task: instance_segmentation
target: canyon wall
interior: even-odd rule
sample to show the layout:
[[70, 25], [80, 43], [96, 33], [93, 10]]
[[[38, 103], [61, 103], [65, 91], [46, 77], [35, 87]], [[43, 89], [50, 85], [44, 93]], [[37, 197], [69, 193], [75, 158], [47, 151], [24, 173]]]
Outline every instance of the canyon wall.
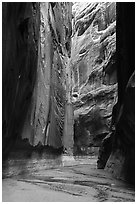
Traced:
[[86, 153], [88, 147], [96, 146], [100, 146], [102, 139], [110, 132], [112, 113], [112, 109], [117, 100], [117, 86], [116, 63], [116, 3], [103, 2], [99, 3], [86, 3], [82, 2], [80, 3], [74, 3], [72, 8], [73, 13], [73, 17], [72, 21], [73, 23], [72, 46], [72, 56], [71, 60], [73, 73], [73, 94], [74, 114], [75, 122], [74, 131], [75, 149], [80, 151], [81, 146]]
[[57, 148], [63, 147], [63, 135], [65, 115], [66, 94], [67, 84], [66, 85], [67, 74], [66, 76], [68, 60], [70, 55], [71, 44], [70, 40], [71, 32], [71, 3], [50, 3], [40, 3], [40, 31], [39, 54], [39, 58], [37, 73], [37, 77], [36, 84], [34, 89], [32, 105], [32, 109], [29, 110], [23, 133], [23, 138], [28, 138], [30, 143], [34, 146], [39, 145], [48, 145]]
[[[104, 168], [114, 174], [118, 178], [123, 179], [134, 184], [135, 178], [135, 3], [117, 3], [113, 2], [89, 3], [82, 2], [73, 4], [73, 14], [72, 53], [72, 58], [71, 60], [73, 72], [73, 91], [74, 117], [75, 121], [74, 128], [74, 152], [79, 153], [90, 153], [90, 147], [100, 147], [97, 165], [98, 168]], [[126, 15], [130, 12], [132, 15]]]
[[2, 140], [3, 158], [7, 155], [17, 139], [21, 135], [23, 128], [24, 122], [26, 118], [27, 113], [31, 105], [31, 100], [33, 93], [34, 88], [37, 74], [38, 52], [39, 30], [39, 3], [13, 3], [9, 2], [7, 3], [2, 3], [2, 66]]
[[[116, 177], [127, 181], [131, 183], [135, 183], [135, 2], [129, 3], [123, 3], [117, 3], [117, 40], [116, 38], [117, 45], [117, 61], [118, 95], [118, 100], [117, 104], [115, 108], [115, 130], [114, 134], [112, 138], [112, 148], [111, 155], [106, 165], [106, 169], [113, 173]], [[132, 13], [132, 15], [127, 15], [128, 13]]]
[[[47, 3], [3, 3], [3, 84], [3, 148], [3, 156], [8, 153], [16, 142], [18, 147], [20, 143], [27, 145], [28, 144], [35, 146], [48, 145], [56, 148], [60, 148], [67, 145], [68, 138], [71, 137], [71, 145], [73, 145], [73, 119], [69, 120], [67, 112], [71, 115], [73, 113], [71, 108], [69, 109], [66, 104], [68, 100], [66, 94], [68, 87], [69, 68], [68, 64], [71, 53], [71, 42], [70, 38], [72, 30], [71, 29], [71, 3], [58, 2], [52, 3], [45, 2]], [[68, 136], [65, 129], [69, 122], [70, 126], [70, 134]]]
[[[90, 2], [70, 3], [65, 2], [21, 3], [2, 3], [2, 102], [2, 144], [3, 158], [6, 158], [11, 149], [24, 144], [25, 149], [29, 146], [33, 147], [50, 146], [58, 149], [63, 148], [72, 153], [73, 146], [74, 144], [74, 153], [83, 153], [90, 154], [90, 147], [100, 147], [99, 155], [97, 164], [98, 168], [105, 168], [110, 171], [117, 177], [128, 181], [134, 184], [135, 172], [135, 48], [135, 3], [120, 3], [110, 2], [90, 3]], [[73, 107], [74, 109], [74, 122], [73, 119]], [[74, 136], [73, 133], [73, 122], [74, 124]], [[128, 15], [129, 11], [133, 15]]]

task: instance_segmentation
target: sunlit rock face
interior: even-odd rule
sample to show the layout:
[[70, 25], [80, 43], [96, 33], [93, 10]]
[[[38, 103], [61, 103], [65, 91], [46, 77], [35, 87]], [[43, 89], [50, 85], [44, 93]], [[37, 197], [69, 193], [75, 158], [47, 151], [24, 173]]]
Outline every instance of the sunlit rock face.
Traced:
[[22, 136], [24, 138], [28, 138], [30, 144], [34, 146], [39, 145], [48, 145], [57, 148], [63, 147], [62, 139], [63, 141], [63, 133], [65, 112], [66, 94], [66, 72], [68, 59], [70, 56], [70, 52], [71, 20], [71, 3], [61, 3], [57, 2], [53, 3], [45, 2], [47, 3], [40, 3], [40, 34], [39, 49], [39, 53], [36, 84], [34, 89], [31, 108], [28, 113], [27, 118]]
[[75, 119], [75, 133], [74, 137], [75, 141], [75, 145], [78, 147], [99, 146], [102, 139], [109, 133], [112, 113], [112, 109], [117, 100], [117, 88], [116, 61], [116, 3], [107, 2], [105, 3], [84, 3], [74, 3], [72, 9], [73, 15], [72, 24], [73, 28], [72, 39], [72, 55], [71, 60], [73, 71], [73, 102], [75, 109], [74, 113]]

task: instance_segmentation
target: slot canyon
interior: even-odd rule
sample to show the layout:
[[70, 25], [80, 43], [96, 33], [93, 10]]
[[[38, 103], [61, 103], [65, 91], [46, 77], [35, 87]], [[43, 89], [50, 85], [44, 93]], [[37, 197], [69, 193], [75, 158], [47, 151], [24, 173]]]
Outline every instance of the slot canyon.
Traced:
[[2, 2], [2, 9], [2, 201], [11, 202], [88, 202], [135, 202], [135, 2], [32, 2]]

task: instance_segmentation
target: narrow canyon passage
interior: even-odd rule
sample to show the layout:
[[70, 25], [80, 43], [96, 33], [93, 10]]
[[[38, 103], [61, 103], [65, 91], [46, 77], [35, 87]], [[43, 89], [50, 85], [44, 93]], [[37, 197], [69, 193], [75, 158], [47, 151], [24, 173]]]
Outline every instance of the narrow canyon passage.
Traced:
[[[21, 2], [16, 3], [6, 2], [2, 4], [2, 156], [3, 160], [2, 167], [2, 201], [47, 202], [89, 202], [96, 201], [101, 202], [110, 201], [135, 201], [135, 191], [134, 187], [135, 181], [135, 7], [135, 3], [97, 2], [37, 2], [33, 3]], [[130, 11], [131, 15], [126, 15]]]

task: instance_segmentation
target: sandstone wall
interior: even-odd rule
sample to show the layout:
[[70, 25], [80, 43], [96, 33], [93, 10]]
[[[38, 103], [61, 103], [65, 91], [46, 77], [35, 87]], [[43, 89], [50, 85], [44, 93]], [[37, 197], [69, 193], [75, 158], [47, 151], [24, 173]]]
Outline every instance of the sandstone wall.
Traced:
[[[67, 100], [66, 93], [68, 85], [67, 74], [69, 68], [68, 63], [71, 53], [71, 42], [70, 37], [72, 33], [71, 22], [71, 3], [61, 2], [45, 3], [3, 3], [3, 119], [3, 152], [8, 153], [15, 143], [18, 146], [24, 143], [25, 146], [29, 144], [36, 147], [43, 145], [46, 145], [58, 148], [65, 146], [67, 142], [66, 135], [64, 131], [64, 122], [67, 117], [65, 113], [67, 108], [65, 106]], [[72, 129], [72, 124], [70, 129]]]
[[103, 2], [99, 3], [88, 3], [82, 2], [80, 3], [74, 3], [72, 9], [73, 7], [73, 17], [72, 52], [72, 58], [71, 60], [73, 72], [73, 102], [75, 109], [74, 113], [75, 119], [75, 142], [76, 146], [84, 146], [85, 148], [89, 146], [99, 146], [102, 139], [109, 133], [110, 129], [112, 113], [112, 109], [117, 100], [117, 86], [116, 63], [116, 3]]
[[[117, 58], [118, 92], [118, 101], [116, 110], [115, 123], [115, 132], [113, 138], [112, 148], [112, 152], [107, 164], [106, 169], [110, 171], [117, 177], [125, 180], [132, 183], [135, 183], [135, 2], [129, 3], [125, 3], [117, 3]], [[127, 16], [128, 13], [132, 13], [132, 15]]]
[[23, 138], [28, 138], [31, 144], [35, 146], [39, 144], [44, 145], [48, 145], [57, 148], [64, 146], [62, 142], [63, 136], [64, 121], [65, 113], [66, 91], [66, 71], [67, 67], [68, 59], [70, 55], [70, 46], [71, 24], [71, 4], [67, 3], [50, 3], [40, 3], [40, 25], [41, 33], [40, 31], [39, 54], [39, 59], [37, 73], [37, 79], [36, 84], [34, 89], [33, 98], [32, 109], [28, 114], [28, 119], [25, 126], [23, 134]]
[[24, 122], [28, 111], [31, 106], [31, 100], [33, 93], [34, 88], [37, 74], [38, 52], [39, 28], [39, 3], [10, 3], [12, 2], [5, 3], [5, 1], [2, 5], [2, 68], [2, 128], [3, 146], [2, 144], [3, 152], [3, 156], [7, 155], [7, 154], [21, 133], [23, 129]]

